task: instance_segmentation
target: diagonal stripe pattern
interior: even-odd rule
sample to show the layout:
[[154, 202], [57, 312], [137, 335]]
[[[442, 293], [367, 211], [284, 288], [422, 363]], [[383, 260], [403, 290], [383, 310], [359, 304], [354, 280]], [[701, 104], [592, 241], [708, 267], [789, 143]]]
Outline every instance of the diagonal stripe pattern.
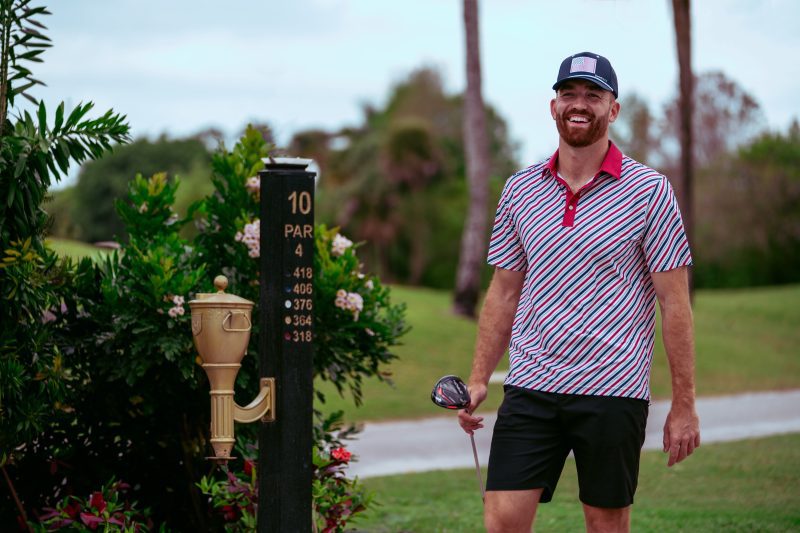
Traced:
[[[527, 272], [509, 346], [510, 372], [504, 383], [549, 392], [617, 396], [649, 399], [649, 372], [653, 353], [655, 314], [655, 293], [649, 273], [664, 271], [691, 264], [691, 257], [678, 206], [670, 184], [663, 175], [621, 154], [612, 143], [600, 173], [575, 195], [555, 173], [557, 154], [508, 178], [499, 202], [487, 261], [495, 267]], [[604, 171], [616, 160], [617, 172]]]

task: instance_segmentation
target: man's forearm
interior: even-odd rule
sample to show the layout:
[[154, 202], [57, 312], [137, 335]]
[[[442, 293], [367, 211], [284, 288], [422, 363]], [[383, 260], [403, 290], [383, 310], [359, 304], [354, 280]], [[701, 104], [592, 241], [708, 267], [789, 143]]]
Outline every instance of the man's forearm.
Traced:
[[495, 274], [487, 294], [480, 316], [475, 351], [469, 383], [486, 385], [499, 362], [508, 347], [517, 306], [524, 277], [524, 273], [498, 270]]
[[672, 404], [674, 408], [694, 410], [695, 394], [695, 361], [693, 335], [692, 313], [689, 301], [679, 297], [674, 300], [668, 300], [662, 304], [662, 336], [670, 368], [672, 387]]

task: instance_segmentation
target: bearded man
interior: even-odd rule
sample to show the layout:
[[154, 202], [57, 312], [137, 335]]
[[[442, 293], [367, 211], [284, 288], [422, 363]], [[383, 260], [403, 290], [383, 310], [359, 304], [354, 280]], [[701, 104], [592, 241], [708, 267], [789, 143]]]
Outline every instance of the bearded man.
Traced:
[[560, 66], [550, 107], [559, 135], [559, 147], [551, 157], [510, 176], [500, 197], [487, 259], [496, 269], [481, 312], [469, 388], [472, 404], [458, 414], [461, 427], [469, 434], [482, 427], [483, 418], [473, 412], [486, 399], [488, 380], [508, 348], [510, 367], [492, 438], [485, 504], [485, 523], [489, 532], [531, 531], [539, 503], [551, 500], [568, 453], [574, 453], [587, 532], [628, 531], [650, 398], [649, 377], [653, 354], [656, 299], [661, 309], [663, 340], [671, 371], [672, 405], [664, 427], [664, 451], [669, 453], [668, 467], [688, 457], [700, 443], [699, 421], [695, 408], [693, 331], [687, 272], [691, 257], [678, 206], [669, 182], [663, 175], [622, 154], [609, 139], [608, 127], [619, 115], [617, 76], [608, 59], [587, 51], [567, 57]]

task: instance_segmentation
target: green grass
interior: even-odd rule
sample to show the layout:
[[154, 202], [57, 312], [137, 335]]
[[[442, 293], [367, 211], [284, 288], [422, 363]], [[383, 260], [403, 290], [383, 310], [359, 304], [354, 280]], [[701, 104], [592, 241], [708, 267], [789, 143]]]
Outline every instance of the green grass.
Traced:
[[[392, 363], [389, 368], [392, 373], [393, 387], [373, 379], [364, 384], [364, 404], [358, 408], [354, 407], [352, 398], [341, 399], [329, 384], [323, 383], [320, 388], [328, 398], [323, 410], [343, 409], [347, 419], [353, 421], [408, 418], [441, 415], [445, 412], [430, 401], [431, 388], [438, 378], [447, 374], [455, 374], [467, 378], [470, 371], [476, 331], [476, 325], [473, 321], [455, 316], [451, 313], [451, 301], [449, 292], [418, 288], [392, 287], [392, 303], [404, 302], [407, 306], [407, 320], [413, 329], [402, 339], [403, 344], [395, 350], [400, 358]], [[502, 385], [492, 385], [486, 406], [496, 408], [502, 396]], [[507, 369], [507, 360], [500, 363]]]
[[[697, 357], [697, 390], [699, 395], [716, 395], [800, 387], [800, 305], [800, 285], [739, 290], [707, 290], [697, 292], [694, 309]], [[374, 379], [364, 384], [364, 406], [355, 408], [351, 398], [341, 399], [330, 386], [320, 386], [329, 399], [323, 410], [343, 409], [347, 419], [353, 421], [412, 418], [444, 414], [429, 400], [430, 390], [436, 379], [445, 374], [469, 375], [476, 330], [475, 322], [456, 317], [450, 311], [450, 293], [442, 291], [396, 287], [392, 291], [393, 301], [407, 303], [407, 318], [412, 330], [403, 339], [404, 344], [395, 351], [401, 357], [390, 366], [395, 385], [391, 387]], [[669, 370], [658, 330], [651, 381], [654, 398], [670, 398]], [[486, 412], [496, 409], [502, 395], [501, 385], [493, 385], [485, 407]], [[500, 366], [507, 369], [507, 360], [503, 359]]]
[[77, 259], [88, 257], [98, 260], [111, 252], [107, 249], [99, 248], [83, 242], [66, 239], [54, 238], [48, 238], [47, 243], [59, 256], [68, 256]]
[[[687, 461], [667, 469], [664, 453], [644, 452], [642, 459], [640, 480], [632, 515], [632, 531], [641, 532], [755, 532], [800, 531], [800, 434], [702, 446]], [[474, 470], [458, 470], [368, 479], [363, 484], [376, 495], [366, 517], [352, 523], [358, 530], [374, 532], [482, 532], [482, 508]], [[569, 458], [552, 502], [540, 506], [535, 524], [537, 532], [584, 531], [582, 510], [579, 501], [574, 461]]]
[[[800, 387], [800, 305], [800, 285], [751, 289], [698, 291], [694, 306], [697, 358], [697, 390], [699, 395], [714, 395]], [[396, 351], [400, 358], [389, 367], [394, 383], [393, 387], [374, 379], [364, 383], [364, 405], [355, 407], [351, 397], [341, 398], [328, 383], [317, 384], [327, 397], [323, 411], [342, 409], [349, 421], [414, 418], [444, 414], [429, 399], [431, 386], [444, 374], [469, 375], [477, 324], [451, 314], [450, 292], [397, 286], [392, 289], [392, 301], [407, 303], [407, 319], [412, 328]], [[670, 379], [666, 358], [658, 331], [651, 379], [653, 395], [657, 399], [670, 397]], [[49, 239], [50, 244], [58, 253], [79, 257], [101, 257], [109, 252], [84, 243], [62, 239]], [[490, 386], [489, 398], [482, 409], [488, 412], [496, 409], [502, 397], [502, 389], [500, 384]], [[507, 369], [507, 359], [502, 359], [500, 369]]]

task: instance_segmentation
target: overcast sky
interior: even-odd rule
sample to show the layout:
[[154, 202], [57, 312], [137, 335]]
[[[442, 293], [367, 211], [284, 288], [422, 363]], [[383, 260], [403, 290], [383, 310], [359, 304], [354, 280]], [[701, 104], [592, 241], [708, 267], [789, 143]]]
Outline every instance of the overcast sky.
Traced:
[[[51, 105], [62, 99], [70, 106], [91, 99], [100, 111], [111, 107], [127, 115], [134, 136], [185, 135], [213, 125], [231, 136], [251, 120], [272, 124], [279, 143], [285, 143], [295, 131], [315, 127], [331, 129], [360, 123], [363, 103], [384, 104], [391, 86], [422, 65], [440, 69], [448, 92], [462, 92], [466, 83], [461, 0], [283, 0], [270, 2], [251, 0], [59, 0], [48, 2], [53, 15], [43, 19], [55, 44], [34, 74], [49, 85], [35, 93]], [[659, 109], [677, 90], [677, 69], [670, 0], [484, 0], [479, 3], [484, 96], [508, 121], [512, 138], [520, 144], [519, 162], [526, 165], [552, 153], [558, 138], [547, 108], [559, 63], [568, 54], [589, 50], [608, 57], [618, 73], [621, 105], [633, 90]], [[793, 117], [800, 117], [800, 2], [795, 0], [694, 0], [693, 5], [693, 62], [696, 72], [720, 69], [757, 99], [772, 130], [785, 130]]]

